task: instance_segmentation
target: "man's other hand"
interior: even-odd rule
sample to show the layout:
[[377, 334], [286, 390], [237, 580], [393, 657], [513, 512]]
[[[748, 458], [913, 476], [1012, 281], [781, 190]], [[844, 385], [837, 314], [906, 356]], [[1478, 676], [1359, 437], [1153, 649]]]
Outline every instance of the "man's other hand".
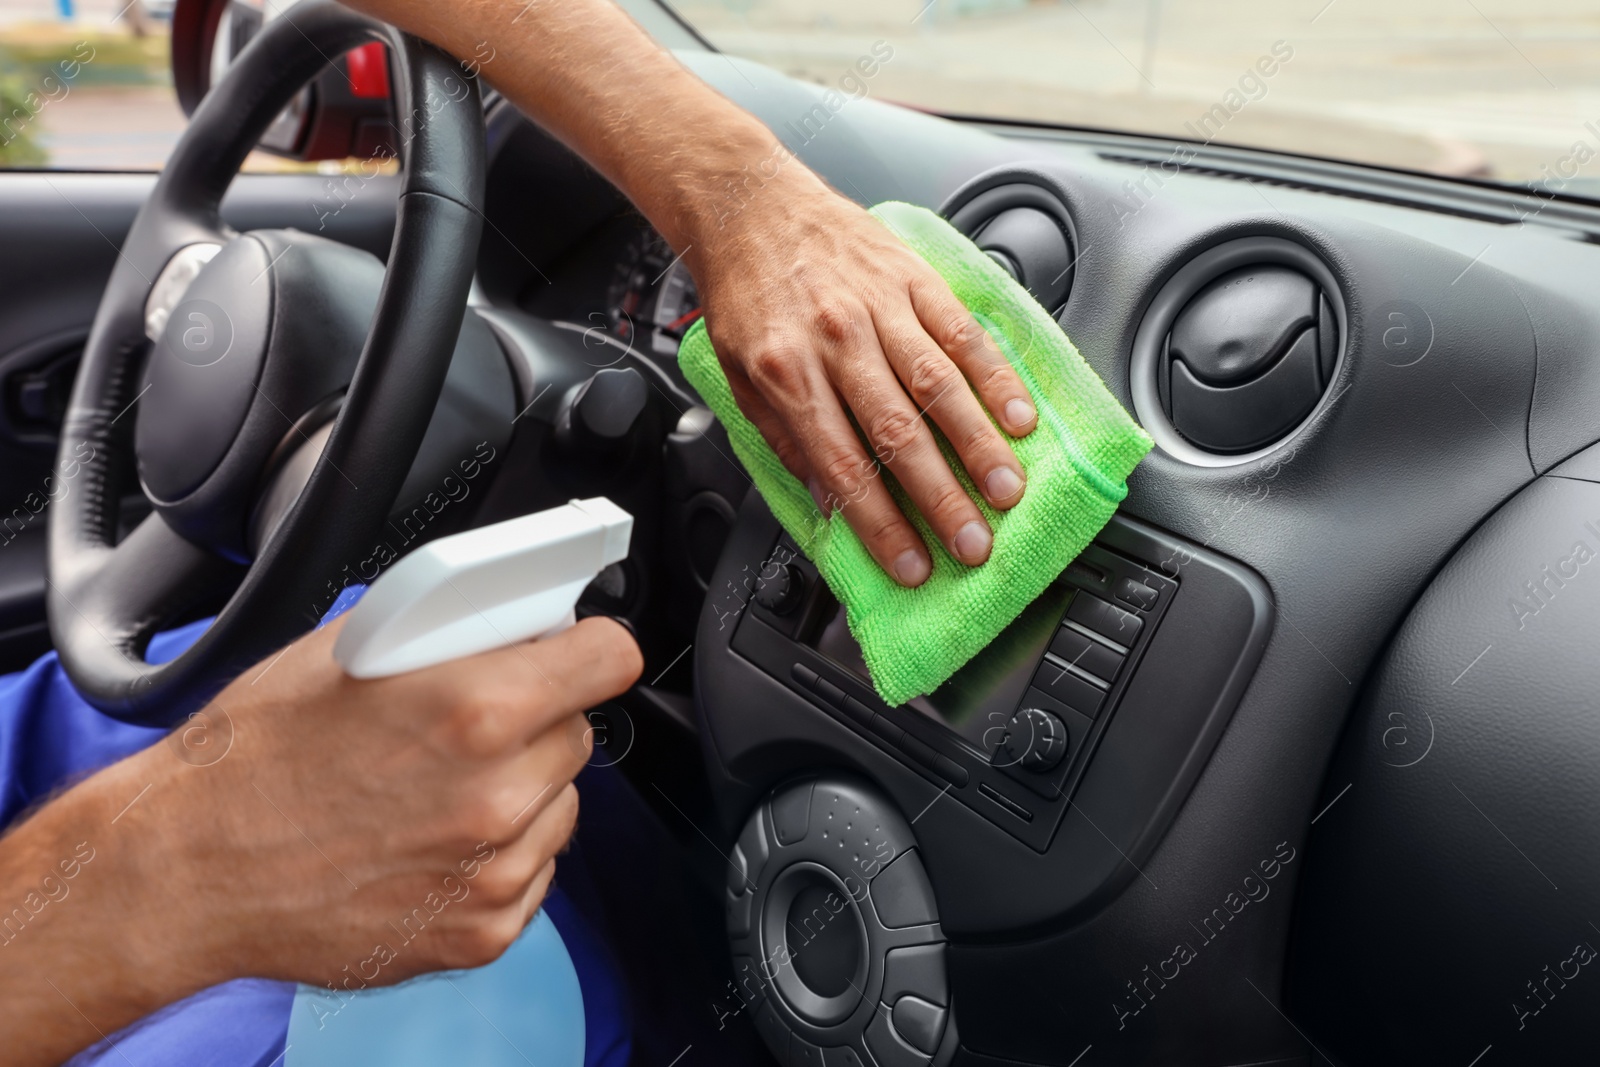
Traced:
[[[145, 844], [117, 861], [132, 864], [122, 884], [158, 886], [159, 892], [132, 895], [151, 915], [126, 915], [126, 934], [169, 929], [175, 911], [189, 917], [190, 936], [176, 945], [118, 946], [117, 956], [194, 969], [192, 985], [255, 974], [344, 989], [390, 984], [423, 971], [489, 964], [514, 941], [538, 909], [578, 815], [578, 794], [572, 782], [591, 752], [585, 710], [628, 689], [643, 667], [631, 635], [610, 619], [588, 619], [561, 634], [384, 680], [359, 681], [345, 677], [330, 656], [339, 620], [295, 643], [278, 659], [246, 672], [213, 702], [232, 724], [232, 747], [216, 762], [198, 767], [175, 757], [171, 745], [157, 745], [113, 769], [133, 790], [152, 780], [150, 793], [122, 817], [119, 838]], [[191, 959], [171, 959], [174, 948], [190, 953]]]

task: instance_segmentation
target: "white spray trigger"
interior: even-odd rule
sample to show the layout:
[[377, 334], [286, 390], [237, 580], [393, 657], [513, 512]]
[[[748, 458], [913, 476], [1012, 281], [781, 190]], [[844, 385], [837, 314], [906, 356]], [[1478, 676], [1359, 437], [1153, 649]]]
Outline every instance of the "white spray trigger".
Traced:
[[412, 552], [379, 578], [352, 609], [332, 653], [350, 677], [375, 678], [402, 673], [558, 632], [573, 624], [576, 599], [603, 568], [627, 557], [634, 518], [604, 497], [595, 497], [436, 540]]

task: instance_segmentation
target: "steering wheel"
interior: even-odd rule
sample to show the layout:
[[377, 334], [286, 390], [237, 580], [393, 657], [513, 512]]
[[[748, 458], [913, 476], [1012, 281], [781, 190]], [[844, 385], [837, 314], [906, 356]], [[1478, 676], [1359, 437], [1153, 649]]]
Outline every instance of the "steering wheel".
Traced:
[[[313, 627], [339, 587], [330, 579], [370, 553], [415, 457], [439, 396], [461, 327], [479, 239], [486, 163], [482, 111], [475, 82], [433, 46], [324, 0], [307, 0], [269, 21], [199, 106], [127, 236], [93, 322], [66, 414], [50, 494], [47, 606], [51, 635], [65, 670], [81, 695], [101, 712], [131, 723], [170, 726], [200, 706], [246, 667]], [[220, 219], [220, 201], [245, 158], [297, 91], [334, 58], [372, 39], [386, 44], [393, 59], [403, 181], [386, 270], [370, 255], [297, 231], [234, 232]], [[338, 416], [303, 489], [264, 539], [251, 537], [250, 525], [274, 462], [306, 443], [336, 404]], [[239, 578], [243, 577], [204, 635], [177, 658], [157, 666], [144, 660], [149, 639], [158, 628]], [[119, 502], [135, 480], [155, 510], [118, 542]]]

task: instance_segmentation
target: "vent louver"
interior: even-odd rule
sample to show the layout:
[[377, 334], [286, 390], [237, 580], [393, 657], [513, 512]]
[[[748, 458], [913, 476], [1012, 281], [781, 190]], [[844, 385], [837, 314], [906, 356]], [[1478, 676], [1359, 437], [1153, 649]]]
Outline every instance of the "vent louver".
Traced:
[[1195, 464], [1213, 466], [1246, 461], [1284, 441], [1317, 412], [1338, 373], [1345, 329], [1343, 304], [1333, 276], [1321, 260], [1303, 246], [1280, 238], [1257, 237], [1234, 240], [1203, 252], [1181, 268], [1155, 295], [1135, 336], [1131, 372], [1136, 414], [1165, 451]]
[[1053, 315], [1065, 305], [1071, 290], [1075, 257], [1070, 215], [1060, 200], [1049, 191], [1032, 183], [1016, 182], [992, 188], [980, 193], [949, 214], [951, 224], [964, 233], [1014, 277]]

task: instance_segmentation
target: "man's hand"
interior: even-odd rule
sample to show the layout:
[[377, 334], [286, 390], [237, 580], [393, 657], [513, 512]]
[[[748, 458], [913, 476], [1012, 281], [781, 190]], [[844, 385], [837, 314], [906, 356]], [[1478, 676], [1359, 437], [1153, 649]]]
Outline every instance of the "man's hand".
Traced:
[[[532, 918], [548, 887], [558, 853], [574, 829], [579, 800], [572, 780], [589, 756], [589, 736], [581, 712], [627, 689], [643, 669], [637, 647], [622, 626], [595, 618], [559, 635], [391, 678], [360, 682], [344, 676], [330, 656], [339, 621], [294, 645], [257, 683], [250, 672], [218, 696], [235, 726], [232, 750], [212, 767], [173, 766], [171, 754], [155, 748], [145, 755], [179, 798], [169, 811], [154, 795], [147, 810], [150, 832], [164, 838], [163, 863], [177, 858], [196, 900], [214, 921], [217, 953], [232, 971], [322, 984], [341, 979], [385, 941], [397, 951], [372, 984], [388, 984], [423, 971], [481, 965], [499, 957]], [[427, 922], [422, 936], [401, 926], [432, 895], [452, 901]]]
[[[792, 161], [793, 170], [758, 190], [750, 202], [688, 254], [706, 308], [706, 323], [737, 401], [791, 473], [809, 486], [824, 516], [840, 511], [882, 567], [903, 585], [918, 586], [931, 572], [927, 549], [882, 482], [881, 468], [890, 469], [947, 550], [967, 566], [983, 563], [989, 555], [993, 537], [981, 513], [948, 466], [924, 417], [943, 430], [975, 486], [993, 508], [1008, 509], [1024, 495], [1023, 469], [984, 408], [1014, 437], [1031, 432], [1037, 417], [1027, 390], [1008, 361], [935, 271], [878, 222]], [[866, 448], [851, 426], [850, 414], [864, 434]]]
[[573, 830], [579, 804], [572, 779], [590, 753], [584, 710], [627, 689], [643, 667], [636, 644], [616, 622], [595, 618], [555, 636], [388, 679], [357, 681], [345, 677], [330, 657], [337, 621], [238, 678], [206, 711], [213, 749], [181, 751], [186, 730], [98, 774], [48, 805], [9, 836], [0, 856], [0, 891], [18, 900], [81, 841], [93, 852], [61, 899], [40, 911], [0, 952], [0, 1001], [14, 1017], [46, 1021], [12, 1035], [37, 1045], [7, 1050], [8, 1062], [50, 1063], [166, 1003], [233, 977], [264, 976], [345, 990], [386, 984], [426, 971], [480, 965], [496, 959], [518, 936], [546, 894], [558, 854]]
[[[935, 272], [862, 209], [828, 188], [755, 119], [697, 79], [608, 0], [492, 1], [468, 5], [427, 0], [349, 0], [351, 5], [434, 42], [457, 56], [618, 186], [686, 260], [704, 301], [706, 322], [742, 410], [755, 423], [791, 472], [810, 486], [824, 514], [839, 510], [885, 569], [904, 585], [917, 586], [932, 572], [927, 548], [883, 484], [879, 464], [891, 470], [944, 546], [967, 566], [986, 561], [993, 543], [989, 527], [938, 451], [924, 416], [945, 432], [973, 483], [993, 507], [1010, 508], [1024, 495], [1022, 467], [984, 409], [1013, 437], [1029, 433], [1037, 418], [1021, 380]], [[766, 176], [780, 160], [774, 177], [749, 190], [752, 175]], [[858, 440], [849, 415], [859, 424], [868, 444]]]

